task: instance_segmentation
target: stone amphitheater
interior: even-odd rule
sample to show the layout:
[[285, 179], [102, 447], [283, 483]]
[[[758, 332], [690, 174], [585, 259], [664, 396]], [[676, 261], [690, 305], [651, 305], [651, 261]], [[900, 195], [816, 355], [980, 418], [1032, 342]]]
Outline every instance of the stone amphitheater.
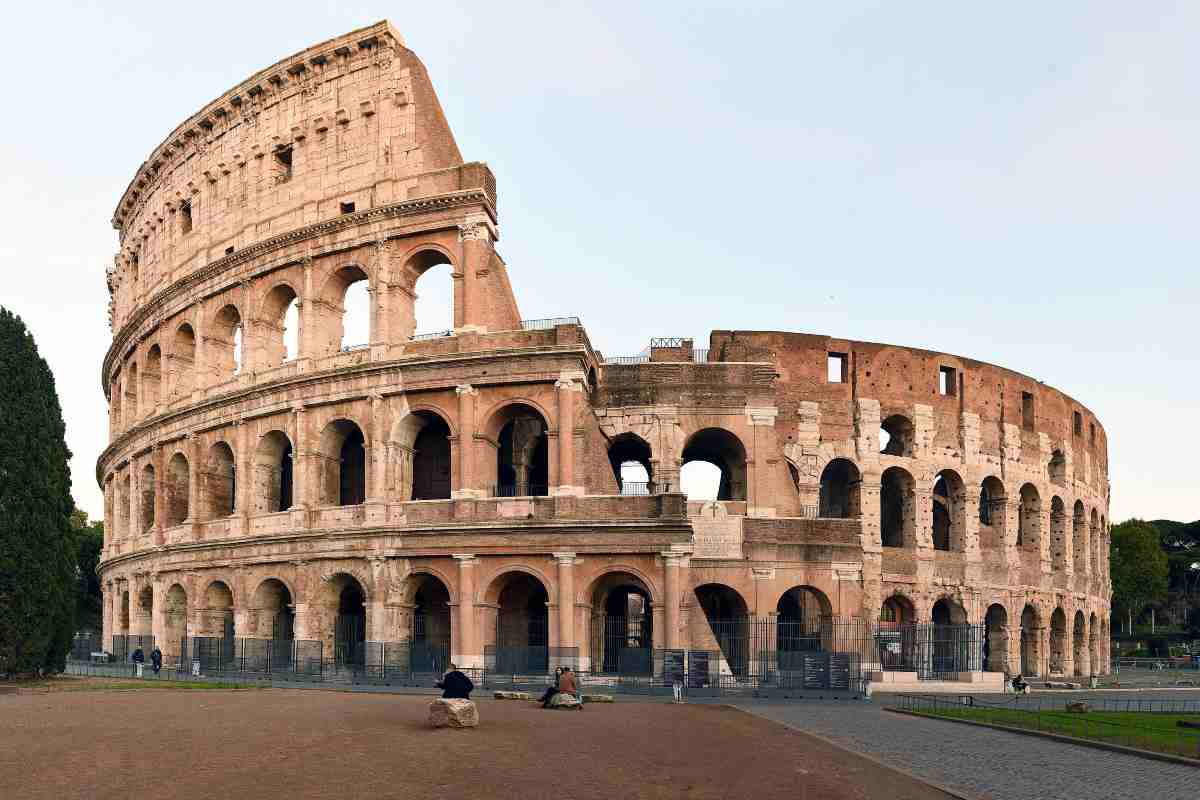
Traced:
[[[782, 665], [787, 651], [829, 649], [830, 620], [866, 626], [880, 646], [862, 653], [864, 670], [925, 676], [892, 632], [924, 626], [981, 630], [981, 647], [933, 677], [976, 682], [999, 673], [1086, 675], [1108, 672], [1108, 449], [1104, 429], [1084, 405], [1033, 378], [962, 356], [802, 333], [714, 330], [703, 350], [688, 339], [654, 339], [639, 357], [604, 357], [576, 317], [523, 321], [498, 243], [497, 186], [486, 163], [463, 161], [424, 66], [391, 25], [381, 22], [297, 52], [226, 91], [172, 131], [137, 170], [112, 217], [121, 243], [108, 276], [113, 339], [100, 373], [110, 405], [110, 443], [96, 464], [105, 499], [104, 637], [153, 636], [170, 661], [191, 638], [317, 641], [330, 662], [368, 642], [425, 645], [464, 666], [485, 668], [509, 648], [599, 674], [647, 652], [706, 650], [733, 676]], [[440, 268], [453, 289], [453, 316], [418, 334], [415, 308], [424, 273]], [[363, 341], [352, 341], [348, 296], [363, 290]]]

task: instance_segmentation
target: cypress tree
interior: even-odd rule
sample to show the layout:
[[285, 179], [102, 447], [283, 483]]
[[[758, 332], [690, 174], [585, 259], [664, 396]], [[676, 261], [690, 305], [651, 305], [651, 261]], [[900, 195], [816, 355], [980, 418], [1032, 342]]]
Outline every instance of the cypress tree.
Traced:
[[73, 507], [64, 424], [52, 374], [21, 319], [0, 306], [0, 676], [62, 671], [74, 631], [77, 578], [75, 535], [70, 522]]

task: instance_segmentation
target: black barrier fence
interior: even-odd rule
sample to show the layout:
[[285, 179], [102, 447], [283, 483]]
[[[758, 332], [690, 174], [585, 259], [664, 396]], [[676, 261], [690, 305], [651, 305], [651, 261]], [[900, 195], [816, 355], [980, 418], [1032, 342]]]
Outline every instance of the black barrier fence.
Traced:
[[150, 655], [154, 648], [154, 637], [146, 635], [116, 635], [111, 638], [111, 647], [109, 651], [111, 655], [111, 660], [119, 662], [129, 661], [137, 650], [141, 648], [145, 663], [150, 663]]

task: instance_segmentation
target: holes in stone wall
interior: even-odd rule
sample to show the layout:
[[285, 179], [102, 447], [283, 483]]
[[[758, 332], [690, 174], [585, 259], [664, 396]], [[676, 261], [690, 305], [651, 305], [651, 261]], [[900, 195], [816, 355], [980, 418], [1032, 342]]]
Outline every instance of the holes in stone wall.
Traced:
[[953, 396], [957, 394], [957, 371], [955, 368], [946, 366], [939, 366], [939, 394], [943, 396]]
[[848, 355], [844, 353], [829, 352], [827, 358], [827, 381], [830, 383], [843, 383], [847, 382], [848, 376]]

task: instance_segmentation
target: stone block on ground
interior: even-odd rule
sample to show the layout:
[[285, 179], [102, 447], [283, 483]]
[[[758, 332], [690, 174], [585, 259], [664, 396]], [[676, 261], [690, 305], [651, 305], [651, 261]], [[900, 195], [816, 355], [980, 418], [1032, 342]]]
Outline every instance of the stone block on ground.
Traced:
[[613, 703], [614, 699], [613, 695], [603, 694], [585, 694], [581, 697], [584, 703]]
[[1084, 701], [1077, 701], [1066, 704], [1066, 709], [1068, 713], [1088, 713], [1090, 710], [1090, 705]]
[[478, 713], [475, 703], [468, 699], [447, 699], [439, 698], [432, 701], [429, 706], [429, 725], [433, 728], [462, 728], [477, 727], [479, 723]]
[[517, 691], [504, 691], [498, 690], [494, 692], [494, 699], [505, 700], [531, 700], [533, 699], [530, 693]]
[[548, 707], [552, 709], [569, 710], [578, 710], [582, 709], [582, 705], [576, 696], [560, 692], [556, 694], [550, 699]]

